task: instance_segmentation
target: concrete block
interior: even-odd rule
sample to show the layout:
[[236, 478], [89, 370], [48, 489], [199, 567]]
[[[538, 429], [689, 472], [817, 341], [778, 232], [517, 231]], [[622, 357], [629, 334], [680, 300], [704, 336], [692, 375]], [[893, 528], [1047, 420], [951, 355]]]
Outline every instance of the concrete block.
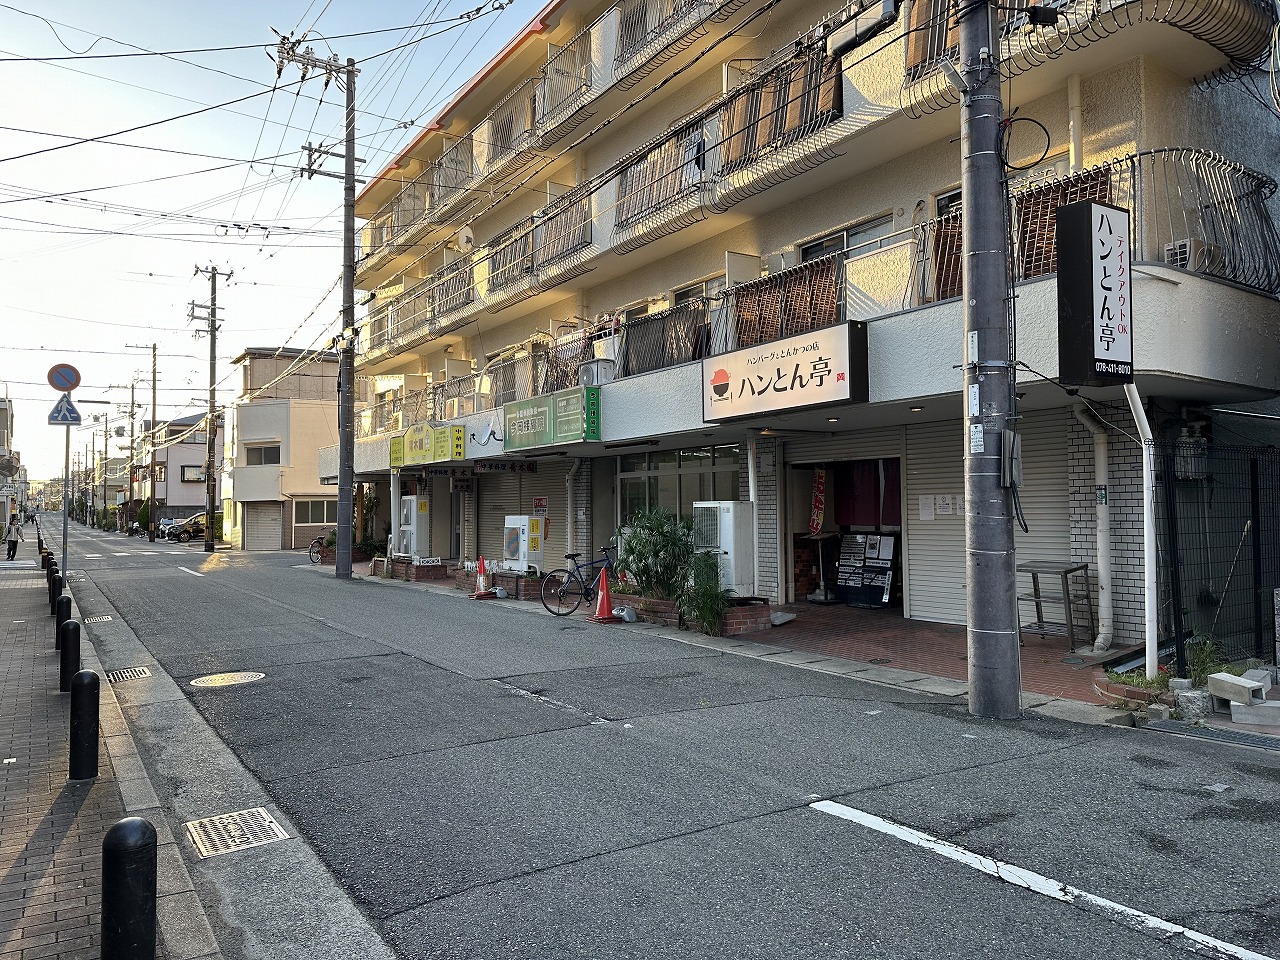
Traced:
[[1172, 714], [1171, 708], [1163, 704], [1153, 703], [1147, 705], [1146, 711], [1148, 721], [1169, 720]]
[[1190, 721], [1200, 720], [1209, 716], [1212, 710], [1211, 695], [1205, 690], [1181, 690], [1175, 693], [1175, 702], [1183, 720]]
[[1264, 691], [1269, 691], [1273, 685], [1274, 679], [1273, 671], [1270, 669], [1254, 669], [1246, 671], [1243, 675], [1243, 679], [1261, 683]]
[[1169, 684], [1170, 691], [1190, 691], [1192, 688], [1192, 681], [1187, 678], [1171, 678]]
[[1241, 723], [1280, 728], [1280, 702], [1270, 701], [1261, 701], [1254, 704], [1247, 705], [1234, 702], [1230, 703], [1231, 718], [1233, 723]]
[[1210, 695], [1217, 699], [1248, 705], [1264, 701], [1264, 688], [1261, 682], [1250, 680], [1228, 673], [1216, 673], [1208, 677], [1208, 687]]

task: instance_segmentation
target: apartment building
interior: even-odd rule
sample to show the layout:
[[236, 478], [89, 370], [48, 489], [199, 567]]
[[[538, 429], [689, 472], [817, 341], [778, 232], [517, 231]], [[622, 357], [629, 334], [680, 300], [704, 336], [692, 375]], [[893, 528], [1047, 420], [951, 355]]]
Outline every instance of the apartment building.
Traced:
[[[842, 601], [899, 610], [904, 617], [961, 624], [966, 619], [960, 132], [960, 93], [943, 67], [956, 61], [955, 6], [933, 0], [806, 4], [778, 0], [552, 1], [362, 191], [358, 285], [370, 298], [358, 345], [357, 479], [429, 513], [411, 552], [460, 559], [504, 557], [509, 515], [545, 515], [544, 567], [571, 550], [590, 553], [639, 508], [691, 513], [699, 502], [746, 502], [752, 536], [736, 544], [751, 593], [778, 601]], [[1268, 56], [1276, 11], [1258, 0], [1170, 5], [1055, 0], [1056, 24], [1036, 25], [1021, 2], [993, 11], [992, 43], [1005, 97], [1010, 283], [1022, 474], [1017, 561], [1072, 573], [1076, 625], [1109, 593], [1111, 640], [1138, 643], [1144, 634], [1143, 525], [1153, 508], [1142, 482], [1142, 447], [1122, 389], [1059, 387], [1057, 207], [1082, 200], [1129, 211], [1135, 382], [1156, 437], [1188, 442], [1197, 454], [1230, 435], [1231, 408], [1280, 393], [1280, 246], [1272, 215], [1275, 156], [1259, 144], [1277, 121], [1255, 90], [1254, 68]], [[336, 446], [321, 454], [321, 475], [337, 475]], [[1020, 593], [1044, 587], [1022, 572]]]
[[279, 348], [248, 348], [232, 361], [241, 368], [240, 394], [227, 409], [222, 466], [222, 496], [225, 539], [238, 549], [263, 551], [306, 547], [317, 534], [336, 525], [336, 490], [320, 483], [319, 450], [336, 441], [338, 357], [330, 352]]
[[6, 521], [11, 514], [24, 509], [27, 501], [26, 471], [21, 465], [19, 453], [13, 448], [13, 435], [14, 415], [13, 402], [7, 395], [7, 385], [4, 397], [0, 397], [0, 505], [3, 509], [1, 516]]

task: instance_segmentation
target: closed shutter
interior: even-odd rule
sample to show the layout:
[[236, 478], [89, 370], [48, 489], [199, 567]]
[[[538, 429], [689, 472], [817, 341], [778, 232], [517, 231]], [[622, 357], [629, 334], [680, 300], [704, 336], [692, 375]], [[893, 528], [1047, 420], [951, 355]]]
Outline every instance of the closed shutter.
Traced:
[[506, 516], [521, 513], [520, 474], [510, 473], [478, 476], [479, 506], [477, 545], [478, 555], [496, 561], [502, 557], [503, 552]]
[[[905, 616], [916, 619], [954, 623], [967, 622], [964, 515], [955, 512], [956, 498], [964, 495], [962, 423], [954, 421], [909, 428], [907, 440], [907, 498], [905, 506], [909, 588], [909, 606]], [[1016, 528], [1015, 547], [1018, 563], [1036, 560], [1063, 562], [1070, 560], [1070, 529], [1068, 485], [1065, 451], [1067, 447], [1067, 410], [1055, 410], [1029, 414], [1021, 421], [1023, 476], [1020, 498], [1030, 531], [1025, 534]], [[920, 497], [934, 497], [934, 520], [920, 520]], [[940, 513], [937, 496], [951, 497], [952, 514]], [[1018, 575], [1018, 592], [1030, 592], [1029, 575]]]
[[[964, 493], [962, 424], [958, 421], [909, 426], [907, 433], [905, 522], [908, 584], [906, 617], [936, 622], [965, 623], [967, 619], [965, 580], [966, 576], [964, 516], [956, 513], [954, 504]], [[920, 520], [920, 497], [934, 498], [935, 515], [933, 520]], [[951, 498], [952, 511], [950, 515], [939, 512], [939, 496]]]
[[565, 566], [564, 555], [568, 552], [566, 511], [567, 499], [566, 479], [568, 467], [567, 463], [549, 464], [545, 461], [539, 464], [538, 473], [521, 475], [520, 508], [512, 513], [532, 513], [534, 497], [546, 497], [548, 501], [548, 530], [543, 547], [543, 569], [553, 569]]
[[245, 505], [245, 550], [250, 551], [272, 551], [281, 549], [282, 539], [282, 523], [281, 504], [277, 502], [251, 503]]
[[830, 437], [799, 438], [786, 441], [785, 462], [790, 465], [834, 463], [832, 462], [901, 457], [902, 453], [901, 428], [895, 426], [845, 433]]

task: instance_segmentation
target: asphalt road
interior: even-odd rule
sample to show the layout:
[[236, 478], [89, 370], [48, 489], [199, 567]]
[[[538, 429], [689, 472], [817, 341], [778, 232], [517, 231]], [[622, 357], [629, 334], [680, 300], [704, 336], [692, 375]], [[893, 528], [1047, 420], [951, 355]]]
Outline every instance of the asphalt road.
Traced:
[[[189, 866], [227, 957], [372, 957], [431, 958], [1174, 958], [1193, 954], [1188, 938], [1153, 925], [1156, 917], [1222, 941], [1213, 956], [1280, 956], [1272, 851], [1280, 848], [1280, 756], [1032, 715], [1012, 724], [975, 719], [956, 701], [717, 652], [641, 631], [552, 618], [528, 605], [495, 605], [374, 581], [341, 582], [296, 554], [204, 554], [200, 546], [156, 545], [72, 527], [70, 567], [87, 573], [75, 590], [83, 614], [115, 617], [88, 628], [108, 670], [155, 661], [157, 677], [114, 685], [172, 825], [266, 802], [295, 837], [199, 862], [188, 844]], [[950, 857], [912, 843], [893, 828], [855, 822], [864, 812], [951, 843]], [[253, 684], [200, 689], [188, 681], [213, 672], [252, 670], [267, 675]], [[993, 860], [1035, 872], [1049, 881], [1002, 871]], [[1108, 900], [1139, 913], [1120, 915]]]

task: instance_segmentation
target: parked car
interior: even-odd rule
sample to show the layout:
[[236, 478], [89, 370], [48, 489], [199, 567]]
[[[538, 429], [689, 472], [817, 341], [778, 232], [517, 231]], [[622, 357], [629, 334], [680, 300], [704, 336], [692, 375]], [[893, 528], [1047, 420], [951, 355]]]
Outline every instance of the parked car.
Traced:
[[204, 539], [204, 514], [197, 514], [174, 523], [167, 529], [166, 536], [167, 540], [185, 543], [195, 539]]
[[169, 528], [177, 523], [176, 518], [167, 517], [159, 519], [157, 526], [157, 532], [160, 537], [167, 537], [167, 533]]

